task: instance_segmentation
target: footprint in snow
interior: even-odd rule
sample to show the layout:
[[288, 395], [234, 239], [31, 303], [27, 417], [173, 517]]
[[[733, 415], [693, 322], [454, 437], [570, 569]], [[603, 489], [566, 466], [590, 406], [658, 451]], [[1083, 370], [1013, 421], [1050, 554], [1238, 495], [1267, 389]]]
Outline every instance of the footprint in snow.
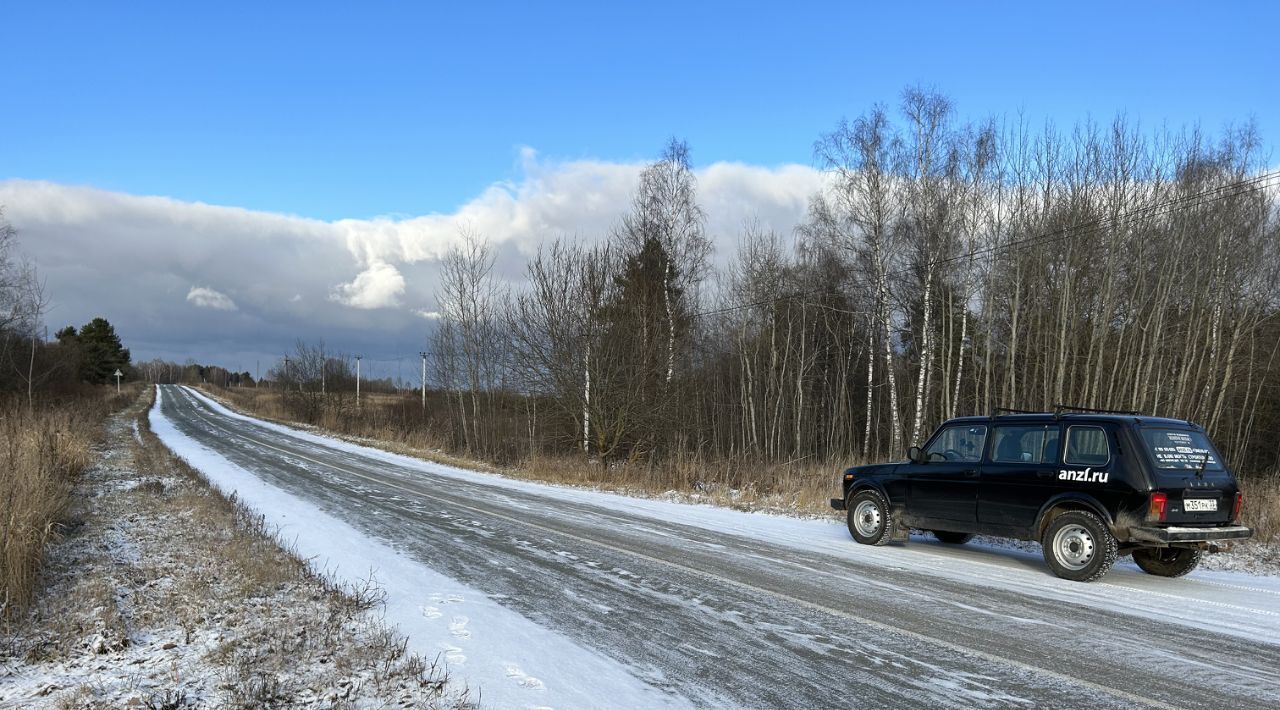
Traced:
[[437, 607], [431, 606], [424, 606], [422, 609], [423, 616], [428, 619], [433, 619], [440, 618], [442, 614]]
[[445, 644], [447, 645], [442, 645], [445, 663], [451, 665], [458, 665], [465, 664], [466, 660], [466, 656], [462, 653], [462, 649], [458, 647]]
[[510, 664], [506, 666], [506, 675], [517, 683], [520, 687], [533, 690], [544, 690], [545, 686], [542, 681], [534, 677], [525, 674], [518, 666]]
[[460, 639], [467, 639], [471, 638], [471, 633], [467, 628], [469, 621], [468, 617], [464, 616], [455, 616], [449, 626], [451, 635]]
[[433, 594], [429, 596], [433, 602], [445, 604], [460, 603], [465, 600], [462, 596], [454, 594], [447, 595], [437, 594]]

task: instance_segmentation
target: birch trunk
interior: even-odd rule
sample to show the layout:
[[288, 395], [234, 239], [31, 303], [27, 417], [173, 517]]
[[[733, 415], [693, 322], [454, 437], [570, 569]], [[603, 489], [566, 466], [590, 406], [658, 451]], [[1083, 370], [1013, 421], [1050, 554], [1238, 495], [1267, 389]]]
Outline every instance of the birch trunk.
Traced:
[[915, 412], [910, 441], [913, 445], [917, 444], [924, 417], [924, 412], [926, 385], [932, 360], [931, 348], [932, 344], [931, 329], [932, 301], [932, 266], [926, 272], [923, 306], [920, 362], [915, 399]]

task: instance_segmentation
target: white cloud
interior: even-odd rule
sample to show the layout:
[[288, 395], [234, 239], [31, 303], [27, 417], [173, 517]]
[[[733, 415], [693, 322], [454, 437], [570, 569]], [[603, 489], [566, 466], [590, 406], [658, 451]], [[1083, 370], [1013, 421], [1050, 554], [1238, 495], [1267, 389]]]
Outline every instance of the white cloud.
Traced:
[[415, 314], [424, 319], [431, 321], [435, 321], [440, 320], [443, 316], [443, 314], [437, 311], [430, 311], [423, 309], [414, 311]]
[[350, 283], [338, 284], [331, 295], [331, 300], [359, 309], [372, 309], [393, 307], [399, 305], [399, 299], [405, 289], [405, 279], [395, 267], [380, 261], [374, 261]]
[[[99, 314], [111, 319], [127, 342], [148, 343], [134, 349], [139, 357], [191, 348], [191, 356], [215, 362], [219, 353], [242, 353], [258, 347], [275, 354], [298, 339], [318, 339], [340, 348], [345, 339], [368, 353], [374, 341], [420, 342], [439, 308], [434, 298], [441, 257], [469, 231], [490, 240], [498, 255], [497, 276], [514, 282], [522, 280], [527, 257], [545, 241], [563, 236], [586, 241], [605, 240], [629, 207], [643, 164], [583, 160], [560, 162], [544, 159], [530, 148], [520, 152], [522, 178], [494, 184], [453, 212], [412, 217], [327, 221], [27, 180], [0, 181], [0, 204], [19, 233], [21, 248], [35, 259], [57, 306], [52, 317], [61, 325], [82, 323]], [[697, 171], [698, 194], [720, 262], [731, 255], [746, 222], [755, 221], [787, 237], [804, 216], [807, 199], [822, 185], [822, 173], [799, 164], [772, 168], [718, 162]], [[218, 290], [192, 285], [218, 284]]]
[[229, 296], [213, 289], [202, 287], [192, 287], [186, 296], [186, 300], [197, 307], [228, 311], [237, 310], [237, 306]]

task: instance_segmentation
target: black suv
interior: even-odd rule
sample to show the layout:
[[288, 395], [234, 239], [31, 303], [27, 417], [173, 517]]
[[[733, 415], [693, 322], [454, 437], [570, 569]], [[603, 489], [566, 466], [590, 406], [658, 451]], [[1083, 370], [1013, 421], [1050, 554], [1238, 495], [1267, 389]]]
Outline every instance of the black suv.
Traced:
[[1150, 574], [1176, 578], [1194, 569], [1205, 550], [1218, 551], [1213, 542], [1249, 538], [1253, 531], [1238, 524], [1243, 497], [1233, 476], [1201, 427], [1190, 422], [1121, 412], [1063, 406], [1051, 413], [1000, 409], [990, 417], [961, 417], [944, 422], [924, 446], [909, 449], [907, 462], [850, 467], [843, 474], [843, 497], [830, 501], [833, 508], [847, 511], [848, 527], [856, 542], [873, 545], [907, 539], [911, 528], [931, 531], [941, 542], [961, 544], [980, 534], [1040, 541], [1047, 564], [1056, 575], [1070, 580], [1093, 581], [1105, 575], [1119, 555], [1132, 553], [1137, 566]]

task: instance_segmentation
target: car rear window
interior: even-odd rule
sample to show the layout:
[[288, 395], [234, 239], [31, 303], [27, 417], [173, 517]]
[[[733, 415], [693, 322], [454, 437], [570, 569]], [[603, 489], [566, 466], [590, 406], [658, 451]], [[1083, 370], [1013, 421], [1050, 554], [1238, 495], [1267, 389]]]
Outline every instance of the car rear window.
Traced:
[[1105, 430], [1101, 427], [1091, 426], [1070, 426], [1068, 430], [1066, 441], [1066, 454], [1063, 461], [1067, 464], [1089, 466], [1101, 466], [1107, 464], [1110, 460], [1110, 449]]
[[1206, 471], [1223, 471], [1218, 454], [1203, 432], [1191, 430], [1161, 429], [1141, 429], [1143, 440], [1157, 468], [1165, 470], [1200, 470], [1202, 465]]

